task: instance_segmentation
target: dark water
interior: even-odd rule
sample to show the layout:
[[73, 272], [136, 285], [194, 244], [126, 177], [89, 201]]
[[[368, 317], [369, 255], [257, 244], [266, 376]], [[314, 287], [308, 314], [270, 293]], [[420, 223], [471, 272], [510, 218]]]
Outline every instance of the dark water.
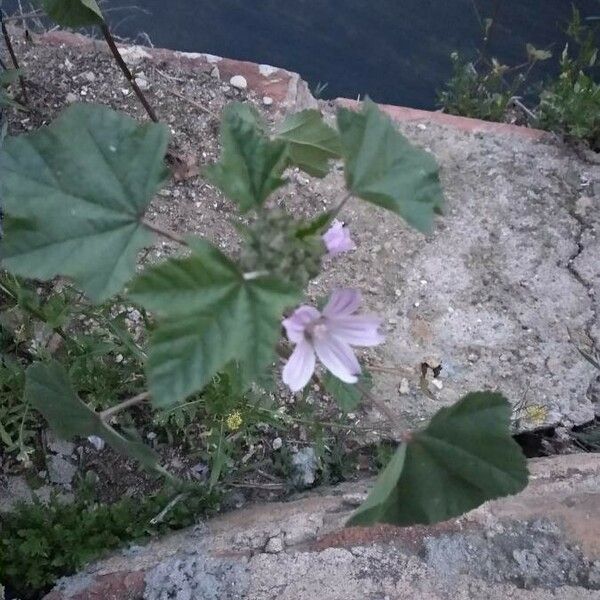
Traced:
[[[508, 64], [517, 64], [525, 60], [525, 45], [528, 41], [541, 48], [551, 46], [558, 57], [564, 42], [563, 33], [571, 11], [572, 0], [413, 0], [155, 0], [107, 0], [105, 6], [118, 8], [108, 13], [111, 23], [120, 35], [135, 38], [138, 33], [146, 32], [156, 46], [208, 53], [284, 67], [300, 73], [314, 88], [319, 82], [328, 84], [323, 97], [368, 95], [377, 101], [426, 108], [434, 107], [436, 92], [450, 74], [449, 53], [456, 49], [472, 55], [481, 42], [481, 32], [474, 4], [478, 4], [482, 18], [492, 16], [496, 3], [499, 9], [490, 44], [492, 53]], [[600, 0], [573, 0], [584, 15], [600, 15]]]
[[[431, 109], [435, 104], [436, 93], [448, 79], [451, 69], [449, 54], [455, 49], [467, 56], [474, 57], [482, 39], [480, 20], [496, 15], [489, 48], [491, 54], [506, 64], [520, 64], [526, 59], [525, 44], [529, 42], [540, 48], [551, 48], [558, 58], [565, 42], [564, 31], [574, 4], [584, 16], [600, 15], [600, 0], [209, 0], [103, 0], [102, 7], [116, 34], [145, 43], [142, 31], [149, 36], [155, 46], [213, 54], [283, 67], [298, 72], [315, 88], [319, 84], [328, 84], [322, 97], [369, 95], [377, 101]], [[539, 79], [547, 75], [557, 64], [553, 61], [533, 74]], [[17, 0], [3, 0], [8, 12], [17, 5]]]

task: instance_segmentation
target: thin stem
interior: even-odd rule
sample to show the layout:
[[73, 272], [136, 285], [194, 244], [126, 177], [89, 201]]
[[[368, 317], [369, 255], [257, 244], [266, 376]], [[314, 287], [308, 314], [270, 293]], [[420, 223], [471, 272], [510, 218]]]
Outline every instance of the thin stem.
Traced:
[[375, 396], [364, 386], [358, 382], [354, 384], [361, 394], [371, 402], [379, 411], [382, 414], [387, 418], [393, 428], [400, 430], [396, 415], [392, 412], [390, 408], [381, 400]]
[[346, 204], [352, 197], [352, 193], [348, 192], [341, 201], [338, 205], [333, 211], [332, 215], [332, 219], [336, 217], [339, 214]]
[[179, 244], [186, 246], [188, 245], [185, 238], [174, 232], [163, 228], [150, 222], [143, 218], [142, 224], [149, 229], [154, 232], [161, 236], [171, 240]]
[[107, 24], [103, 21], [101, 25], [101, 30], [106, 41], [118, 65], [121, 70], [152, 121], [156, 123], [160, 121], [159, 120], [154, 110], [139, 87], [134, 76], [125, 62], [119, 50]]
[[[13, 65], [16, 70], [20, 69], [17, 57], [16, 57], [10, 36], [5, 24], [4, 19], [4, 13], [0, 8], [0, 25], [6, 46], [10, 56]], [[19, 80], [21, 88], [23, 100], [25, 104], [29, 104], [25, 81], [23, 76], [19, 74]]]
[[105, 422], [113, 416], [119, 412], [136, 405], [140, 404], [148, 399], [150, 395], [147, 391], [139, 394], [103, 411], [99, 412], [100, 419]]

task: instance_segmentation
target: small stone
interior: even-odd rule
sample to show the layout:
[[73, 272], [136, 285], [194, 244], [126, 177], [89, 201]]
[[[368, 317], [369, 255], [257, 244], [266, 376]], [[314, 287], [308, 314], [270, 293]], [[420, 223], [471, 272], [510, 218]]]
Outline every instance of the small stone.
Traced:
[[282, 552], [284, 549], [284, 545], [283, 541], [281, 537], [271, 537], [268, 541], [265, 547], [265, 552], [275, 554]]
[[417, 123], [417, 128], [421, 130], [426, 130], [427, 128], [426, 124], [420, 123], [418, 125]]
[[48, 448], [54, 453], [67, 457], [72, 455], [75, 448], [75, 444], [66, 440], [61, 439], [55, 436], [54, 432], [48, 431], [46, 439]]
[[272, 445], [273, 450], [278, 450], [282, 447], [283, 443], [281, 438], [279, 437], [278, 437], [273, 440]]
[[141, 76], [136, 76], [135, 80], [138, 86], [141, 90], [148, 90], [150, 86], [148, 80]]
[[96, 79], [96, 77], [94, 73], [90, 71], [87, 72], [83, 74], [83, 78], [90, 82], [90, 83], [95, 81]]
[[269, 106], [273, 105], [273, 98], [272, 98], [268, 96], [264, 96], [262, 99], [262, 101], [265, 106]]
[[119, 363], [123, 362], [124, 358], [125, 357], [121, 354], [117, 354], [115, 358], [115, 362], [118, 363]]
[[431, 384], [439, 390], [443, 389], [443, 382], [440, 380], [436, 378], [434, 378], [433, 380], [432, 378]]
[[48, 457], [48, 467], [49, 479], [53, 483], [69, 487], [77, 471], [77, 468], [74, 464], [58, 455], [52, 455]]
[[214, 79], [220, 80], [220, 71], [218, 67], [216, 66], [214, 66], [211, 71], [210, 73], [211, 77], [216, 78]]
[[146, 434], [147, 439], [151, 441], [156, 439], [157, 438], [157, 434], [154, 432], [151, 431]]
[[70, 104], [74, 103], [78, 101], [78, 98], [76, 94], [72, 92], [69, 92], [66, 96], [66, 102]]
[[301, 489], [309, 487], [313, 485], [315, 481], [318, 464], [317, 458], [314, 449], [310, 447], [302, 448], [292, 459], [292, 470], [291, 477], [292, 481], [297, 488]]
[[236, 75], [230, 78], [230, 85], [237, 89], [242, 90], [246, 90], [248, 86], [246, 78], [240, 75]]
[[130, 94], [130, 90], [126, 88], [122, 88], [121, 91], [122, 95], [124, 96], [128, 96]]
[[102, 451], [105, 447], [105, 443], [103, 439], [98, 436], [92, 435], [87, 437], [88, 442], [98, 451]]
[[402, 378], [400, 382], [399, 389], [399, 393], [403, 395], [409, 394], [410, 392], [410, 386], [407, 378]]

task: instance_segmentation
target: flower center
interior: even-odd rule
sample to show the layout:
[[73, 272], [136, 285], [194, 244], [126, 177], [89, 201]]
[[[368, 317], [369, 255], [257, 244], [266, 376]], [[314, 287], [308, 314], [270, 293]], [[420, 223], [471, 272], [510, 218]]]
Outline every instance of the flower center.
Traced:
[[310, 341], [325, 339], [328, 335], [328, 329], [326, 323], [321, 319], [319, 319], [307, 327], [305, 331], [307, 339]]

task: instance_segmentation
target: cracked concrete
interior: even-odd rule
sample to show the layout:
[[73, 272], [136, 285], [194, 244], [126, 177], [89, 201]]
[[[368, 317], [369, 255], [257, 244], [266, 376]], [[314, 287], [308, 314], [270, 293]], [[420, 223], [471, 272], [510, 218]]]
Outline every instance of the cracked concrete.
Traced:
[[[498, 389], [513, 402], [516, 427], [523, 430], [561, 423], [568, 426], [581, 424], [594, 419], [597, 395], [593, 390], [599, 373], [577, 353], [577, 345], [589, 351], [600, 338], [600, 322], [597, 304], [600, 291], [600, 166], [586, 163], [552, 139], [489, 133], [478, 135], [432, 123], [399, 123], [400, 130], [415, 143], [436, 155], [446, 198], [446, 213], [431, 236], [426, 237], [410, 230], [394, 216], [355, 200], [348, 204], [342, 215], [358, 242], [358, 250], [331, 263], [313, 289], [316, 296], [337, 285], [353, 285], [362, 288], [368, 308], [385, 316], [387, 341], [370, 360], [386, 371], [375, 373], [376, 390], [403, 422], [414, 426], [470, 390]], [[321, 182], [307, 182], [291, 205], [297, 208], [338, 197], [342, 179], [339, 173]], [[442, 362], [441, 374], [424, 395], [419, 379], [421, 362]], [[370, 420], [383, 423], [382, 417], [373, 410]]]
[[[370, 483], [348, 484], [311, 494], [290, 502], [257, 506], [224, 515], [192, 529], [120, 553], [88, 567], [82, 574], [63, 580], [45, 600], [87, 600], [110, 597], [114, 600], [190, 600], [195, 598], [229, 600], [343, 600], [386, 599], [448, 600], [489, 598], [493, 600], [590, 600], [600, 598], [600, 455], [571, 455], [530, 461], [531, 485], [519, 495], [490, 502], [458, 519], [428, 527], [403, 527], [343, 528], [344, 523]], [[269, 550], [269, 543], [276, 535], [282, 546], [275, 554]]]

